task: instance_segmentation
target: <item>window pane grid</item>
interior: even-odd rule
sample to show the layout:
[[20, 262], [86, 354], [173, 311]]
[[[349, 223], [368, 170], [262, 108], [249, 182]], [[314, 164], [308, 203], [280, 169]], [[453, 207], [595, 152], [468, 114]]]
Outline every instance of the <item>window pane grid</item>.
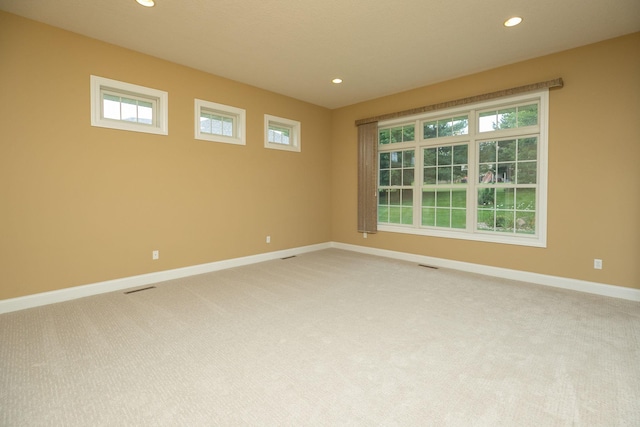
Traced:
[[530, 103], [525, 105], [480, 112], [478, 116], [479, 133], [488, 132], [499, 130], [518, 128], [528, 126], [534, 126], [538, 124], [538, 103]]
[[399, 224], [403, 224], [408, 225], [413, 224], [413, 186], [415, 182], [415, 150], [405, 150], [403, 151], [396, 151], [379, 153], [379, 184], [378, 207], [378, 219], [380, 223]]
[[297, 152], [301, 152], [301, 122], [281, 117], [264, 114], [264, 134], [265, 148]]
[[478, 168], [479, 173], [478, 180], [479, 184], [537, 184], [537, 137], [522, 138], [494, 141], [486, 141], [478, 143], [478, 157], [479, 161]]
[[154, 121], [154, 111], [156, 102], [137, 98], [121, 96], [102, 91], [102, 117], [105, 119], [130, 122], [146, 125], [153, 125]]
[[423, 177], [421, 225], [425, 227], [434, 227], [460, 229], [466, 229], [466, 203], [467, 193], [466, 184], [468, 180], [468, 144], [423, 148]]
[[429, 227], [439, 227], [459, 229], [466, 229], [466, 204], [467, 192], [466, 188], [451, 188], [443, 189], [439, 188], [437, 189], [423, 189], [422, 194], [422, 214], [421, 225]]
[[200, 117], [200, 131], [203, 133], [230, 137], [234, 137], [237, 135], [237, 131], [235, 131], [237, 119], [234, 117], [225, 115], [211, 111], [201, 110]]
[[450, 136], [465, 135], [469, 134], [469, 124], [468, 115], [460, 116], [423, 122], [423, 139], [430, 139]]
[[480, 187], [478, 191], [477, 231], [489, 231], [506, 233], [535, 234], [536, 230], [536, 187], [531, 187]]
[[406, 142], [411, 142], [415, 140], [415, 124], [408, 124], [406, 125], [396, 126], [379, 130], [379, 144], [383, 145]]
[[269, 142], [273, 143], [286, 145], [290, 145], [290, 139], [291, 129], [283, 126], [269, 125], [268, 132], [268, 138]]
[[423, 185], [429, 185], [456, 184], [466, 184], [468, 180], [468, 145], [445, 146], [423, 149]]

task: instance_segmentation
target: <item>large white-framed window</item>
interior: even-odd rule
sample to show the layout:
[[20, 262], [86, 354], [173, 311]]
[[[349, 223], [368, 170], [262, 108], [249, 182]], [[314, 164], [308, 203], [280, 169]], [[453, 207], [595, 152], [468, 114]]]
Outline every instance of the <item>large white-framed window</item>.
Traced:
[[91, 126], [164, 135], [168, 135], [168, 92], [97, 76], [90, 75], [91, 97]]
[[195, 99], [195, 139], [241, 145], [246, 145], [246, 110], [239, 108], [226, 105], [203, 100]]
[[267, 148], [290, 151], [301, 152], [301, 125], [299, 121], [264, 114], [265, 125], [265, 147]]
[[546, 247], [548, 89], [536, 92], [381, 122], [379, 123], [378, 170], [378, 230], [385, 231], [540, 247]]

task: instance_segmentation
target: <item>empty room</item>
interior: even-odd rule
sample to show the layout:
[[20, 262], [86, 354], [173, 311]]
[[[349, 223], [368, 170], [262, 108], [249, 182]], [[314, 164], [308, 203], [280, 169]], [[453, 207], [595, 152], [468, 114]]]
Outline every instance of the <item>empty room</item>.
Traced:
[[275, 426], [640, 426], [640, 1], [603, 1], [409, 0], [395, 4], [381, 1], [225, 1], [115, 0], [107, 2], [68, 0], [0, 1], [0, 426], [126, 426], [130, 425]]

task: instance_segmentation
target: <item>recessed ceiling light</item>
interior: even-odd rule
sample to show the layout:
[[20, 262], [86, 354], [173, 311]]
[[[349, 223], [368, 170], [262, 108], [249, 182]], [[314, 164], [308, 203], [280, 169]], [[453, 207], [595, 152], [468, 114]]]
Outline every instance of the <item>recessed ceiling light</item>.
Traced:
[[332, 83], [337, 84], [339, 84], [343, 82], [344, 81], [340, 78], [334, 78], [332, 81]]
[[135, 0], [141, 5], [147, 7], [152, 7], [155, 5], [154, 0]]
[[517, 25], [521, 23], [522, 22], [522, 18], [520, 17], [513, 17], [508, 19], [504, 22], [504, 26], [508, 27], [512, 27]]

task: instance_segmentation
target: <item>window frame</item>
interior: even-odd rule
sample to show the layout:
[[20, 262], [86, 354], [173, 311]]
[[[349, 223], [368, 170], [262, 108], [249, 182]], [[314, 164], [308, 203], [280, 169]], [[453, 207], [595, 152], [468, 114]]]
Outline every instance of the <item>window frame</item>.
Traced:
[[[416, 161], [413, 210], [414, 221], [412, 225], [398, 224], [378, 223], [378, 231], [400, 233], [486, 242], [537, 247], [546, 247], [547, 241], [548, 149], [548, 88], [539, 91], [430, 112], [412, 116], [378, 122], [378, 130], [415, 123], [415, 141], [378, 145], [378, 163], [380, 159], [380, 153], [415, 149]], [[477, 230], [478, 202], [478, 190], [480, 183], [471, 180], [462, 188], [466, 188], [467, 196], [466, 208], [467, 212], [466, 229], [442, 228], [422, 226], [421, 221], [424, 161], [423, 157], [424, 149], [445, 146], [453, 146], [467, 143], [468, 168], [475, 173], [479, 165], [478, 154], [480, 142], [502, 140], [510, 138], [523, 138], [534, 135], [538, 138], [536, 188], [535, 235]], [[538, 124], [534, 126], [519, 127], [485, 132], [479, 132], [479, 114], [487, 110], [526, 104], [527, 102], [538, 103]], [[468, 134], [426, 139], [423, 135], [423, 124], [435, 120], [461, 116], [469, 113]], [[377, 187], [381, 188], [379, 177]], [[380, 163], [376, 168], [380, 172]]]
[[[264, 144], [265, 148], [296, 152], [301, 152], [301, 122], [294, 120], [266, 114], [264, 116]], [[276, 143], [269, 140], [269, 131], [272, 126], [283, 128], [290, 130], [290, 143], [288, 144]]]
[[[168, 135], [168, 92], [102, 77], [91, 75], [90, 80], [91, 106], [91, 126], [146, 133], [164, 135]], [[148, 124], [123, 120], [104, 118], [103, 98], [105, 94], [126, 97], [130, 97], [139, 101], [148, 102], [152, 104], [152, 123]]]
[[[246, 110], [236, 107], [199, 99], [195, 99], [194, 105], [195, 110], [194, 114], [195, 120], [194, 138], [200, 140], [240, 145], [246, 145]], [[223, 117], [231, 118], [233, 122], [232, 129], [232, 136], [228, 136], [211, 133], [202, 132], [201, 127], [201, 114], [206, 113], [218, 114]]]

